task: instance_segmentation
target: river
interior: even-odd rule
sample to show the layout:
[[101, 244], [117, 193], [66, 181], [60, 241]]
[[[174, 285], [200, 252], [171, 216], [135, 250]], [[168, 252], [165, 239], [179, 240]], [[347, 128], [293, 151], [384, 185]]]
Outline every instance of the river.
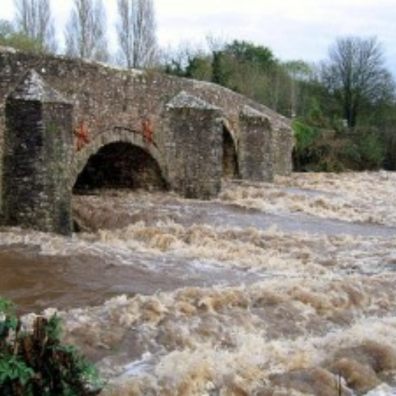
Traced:
[[0, 228], [0, 294], [13, 299], [28, 323], [36, 312], [50, 314], [57, 311], [64, 321], [64, 339], [77, 345], [92, 359], [108, 382], [104, 395], [339, 395], [363, 395], [395, 395], [396, 341], [396, 174], [387, 172], [332, 174], [295, 174], [290, 177], [278, 177], [274, 183], [225, 182], [220, 197], [211, 201], [185, 200], [171, 193], [158, 192], [107, 190], [74, 197], [73, 210], [80, 231], [69, 238], [12, 228]]

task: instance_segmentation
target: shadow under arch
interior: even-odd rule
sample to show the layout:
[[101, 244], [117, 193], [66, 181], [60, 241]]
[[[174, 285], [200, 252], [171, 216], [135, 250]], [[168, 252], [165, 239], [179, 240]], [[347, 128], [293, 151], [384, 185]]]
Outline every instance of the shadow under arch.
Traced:
[[229, 127], [227, 122], [223, 122], [222, 142], [223, 148], [223, 153], [222, 168], [223, 172], [222, 177], [230, 179], [239, 178], [239, 166], [237, 144], [236, 139], [234, 134]]
[[162, 157], [156, 146], [152, 143], [145, 142], [142, 135], [125, 129], [118, 130], [100, 134], [88, 145], [84, 149], [77, 153], [74, 159], [72, 175], [72, 188], [74, 193], [83, 193], [92, 189], [109, 188], [124, 188], [133, 189], [137, 188], [150, 189], [166, 189], [168, 184], [165, 174]]

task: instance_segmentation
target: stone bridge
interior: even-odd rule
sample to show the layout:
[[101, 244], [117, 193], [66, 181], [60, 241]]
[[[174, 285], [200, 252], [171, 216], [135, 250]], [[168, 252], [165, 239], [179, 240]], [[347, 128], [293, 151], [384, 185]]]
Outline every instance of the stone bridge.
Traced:
[[186, 197], [206, 199], [216, 196], [220, 190], [223, 176], [258, 181], [272, 181], [274, 174], [290, 174], [293, 139], [289, 121], [271, 110], [234, 92], [214, 84], [165, 75], [155, 71], [122, 70], [96, 63], [59, 57], [31, 55], [3, 47], [0, 51], [0, 88], [1, 222], [7, 225], [19, 225], [45, 231], [61, 232], [67, 234], [71, 232], [71, 198], [73, 191], [80, 192], [91, 188], [116, 187], [169, 188]]

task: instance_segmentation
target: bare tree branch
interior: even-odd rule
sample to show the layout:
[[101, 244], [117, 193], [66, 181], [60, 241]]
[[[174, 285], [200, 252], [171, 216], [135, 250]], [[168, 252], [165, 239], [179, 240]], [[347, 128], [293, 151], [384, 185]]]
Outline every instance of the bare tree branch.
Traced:
[[69, 21], [66, 27], [65, 35], [66, 47], [66, 54], [69, 56], [95, 60], [104, 62], [108, 60], [109, 56], [107, 49], [106, 30], [106, 15], [102, 0], [74, 0], [74, 7], [71, 13]]
[[343, 114], [350, 128], [355, 126], [362, 107], [368, 103], [373, 104], [392, 94], [394, 87], [390, 73], [386, 70], [382, 47], [374, 37], [366, 39], [355, 37], [339, 38], [329, 52], [329, 60], [323, 65], [322, 72], [322, 80], [329, 92], [333, 94], [342, 107]]
[[153, 0], [118, 0], [118, 5], [119, 21], [117, 27], [118, 39], [123, 63], [129, 68], [133, 67], [138, 68], [142, 68], [151, 66], [156, 62], [157, 51], [156, 27]]
[[17, 30], [36, 42], [40, 43], [43, 49], [49, 52], [56, 52], [57, 46], [54, 25], [51, 13], [50, 2], [49, 0], [14, 0], [16, 11], [16, 26]]

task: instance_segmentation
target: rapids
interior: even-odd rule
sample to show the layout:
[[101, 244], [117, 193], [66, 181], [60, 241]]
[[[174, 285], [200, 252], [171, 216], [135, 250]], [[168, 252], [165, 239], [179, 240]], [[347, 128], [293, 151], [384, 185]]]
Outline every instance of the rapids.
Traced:
[[208, 202], [181, 199], [172, 193], [110, 190], [74, 197], [73, 206], [75, 221], [80, 231], [69, 238], [12, 228], [0, 228], [0, 293], [18, 303], [28, 325], [35, 314], [44, 311], [48, 315], [57, 310], [65, 322], [65, 341], [75, 343], [95, 362], [108, 383], [103, 395], [324, 395], [396, 395], [396, 271], [396, 174], [387, 172], [371, 173], [319, 174], [295, 174], [290, 177], [280, 177], [273, 183], [225, 182], [219, 199]]

